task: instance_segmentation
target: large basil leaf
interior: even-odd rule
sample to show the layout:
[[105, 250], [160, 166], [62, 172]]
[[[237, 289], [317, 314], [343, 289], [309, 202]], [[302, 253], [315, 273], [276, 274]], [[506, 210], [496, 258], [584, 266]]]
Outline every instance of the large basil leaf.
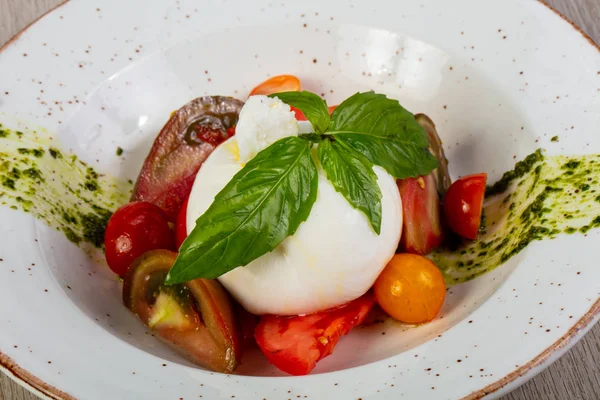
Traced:
[[317, 172], [308, 143], [297, 137], [287, 137], [278, 141], [259, 153], [218, 193], [209, 209], [196, 222], [196, 226], [181, 247], [178, 257], [165, 282], [169, 284], [181, 283], [198, 278], [215, 278], [236, 268], [245, 265], [276, 248], [287, 237], [294, 234], [301, 223], [307, 219], [316, 199], [318, 181]]
[[316, 133], [323, 133], [328, 129], [330, 122], [330, 116], [326, 102], [319, 96], [313, 93], [305, 91], [300, 92], [294, 91], [286, 92], [272, 94], [270, 97], [276, 97], [287, 104], [301, 110], [306, 117], [311, 123]]
[[353, 207], [361, 211], [367, 216], [374, 231], [379, 235], [381, 231], [382, 209], [381, 201], [382, 195], [377, 181], [377, 177], [373, 170], [373, 165], [363, 156], [354, 150], [334, 141], [324, 140], [319, 144], [318, 151], [319, 159], [328, 179], [332, 184], [337, 192], [341, 193]]
[[328, 134], [334, 135], [336, 140], [358, 151], [374, 164], [382, 167], [396, 178], [404, 178], [425, 175], [438, 166], [437, 160], [427, 149], [429, 145], [427, 135], [423, 128], [417, 122], [412, 114], [406, 110], [395, 100], [389, 99], [384, 95], [371, 92], [355, 94], [346, 100], [333, 112]]

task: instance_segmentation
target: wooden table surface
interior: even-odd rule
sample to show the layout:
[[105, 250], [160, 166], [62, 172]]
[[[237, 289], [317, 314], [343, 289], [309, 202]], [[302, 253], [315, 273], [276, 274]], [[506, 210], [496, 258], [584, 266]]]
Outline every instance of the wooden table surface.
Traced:
[[[591, 332], [563, 357], [545, 371], [513, 392], [505, 396], [502, 400], [555, 400], [562, 399], [600, 400], [600, 323]], [[62, 2], [64, 0], [0, 0], [0, 46], [10, 39], [16, 33], [36, 18], [48, 10]], [[573, 21], [592, 37], [596, 42], [600, 44], [600, 0], [545, 0], [551, 5]], [[38, 398], [25, 390], [0, 372], [0, 400], [37, 400]]]

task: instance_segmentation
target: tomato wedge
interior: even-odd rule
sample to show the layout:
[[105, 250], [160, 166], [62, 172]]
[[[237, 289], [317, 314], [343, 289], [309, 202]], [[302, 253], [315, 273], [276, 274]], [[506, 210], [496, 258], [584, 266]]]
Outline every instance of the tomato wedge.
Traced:
[[301, 91], [301, 85], [300, 81], [296, 76], [290, 75], [279, 75], [271, 78], [265, 81], [258, 85], [251, 91], [249, 96], [258, 95], [269, 95], [275, 93], [291, 91]]
[[230, 296], [217, 280], [196, 279], [183, 285], [167, 286], [163, 284], [165, 277], [175, 261], [177, 254], [166, 250], [155, 250], [146, 253], [137, 259], [124, 278], [123, 299], [125, 306], [138, 316], [140, 320], [161, 338], [193, 362], [199, 365], [219, 372], [232, 373], [240, 362], [243, 350], [243, 339], [240, 326]]
[[287, 317], [270, 315], [262, 316], [255, 332], [255, 338], [260, 348], [271, 363], [281, 370], [292, 375], [306, 375], [315, 367], [317, 362], [331, 354], [340, 337], [347, 334], [351, 329], [362, 323], [375, 303], [373, 292], [369, 292], [363, 296], [344, 305], [336, 308], [303, 316]]
[[401, 238], [401, 247], [405, 252], [424, 255], [429, 253], [439, 246], [440, 246], [443, 240], [443, 231], [441, 221], [441, 206], [437, 188], [436, 180], [433, 172], [426, 176], [415, 178], [407, 178], [402, 180], [398, 180], [398, 186], [401, 196], [404, 222], [403, 223], [403, 232]]
[[444, 212], [448, 225], [454, 232], [463, 237], [468, 239], [475, 240], [478, 234], [481, 222], [481, 218], [487, 178], [487, 174], [481, 173], [463, 177], [453, 183], [448, 190], [444, 199]]

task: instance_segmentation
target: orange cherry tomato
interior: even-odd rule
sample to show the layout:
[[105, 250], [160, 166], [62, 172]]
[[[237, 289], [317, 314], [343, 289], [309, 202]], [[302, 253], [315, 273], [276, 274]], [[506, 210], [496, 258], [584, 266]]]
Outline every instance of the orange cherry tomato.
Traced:
[[263, 82], [257, 86], [250, 92], [250, 96], [257, 95], [269, 95], [275, 93], [291, 91], [301, 91], [301, 85], [300, 81], [296, 76], [290, 75], [278, 75], [267, 80]]
[[381, 308], [393, 318], [404, 323], [417, 324], [428, 322], [434, 319], [439, 312], [444, 302], [446, 294], [446, 288], [443, 276], [435, 264], [427, 258], [414, 254], [404, 253], [395, 255], [380, 275], [374, 285], [375, 297]]

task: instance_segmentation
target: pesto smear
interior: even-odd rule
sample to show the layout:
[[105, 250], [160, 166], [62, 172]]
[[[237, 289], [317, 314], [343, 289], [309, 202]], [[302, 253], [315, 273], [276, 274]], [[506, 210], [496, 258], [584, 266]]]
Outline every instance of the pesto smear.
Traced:
[[492, 186], [487, 188], [482, 221], [482, 226], [479, 239], [475, 241], [462, 241], [437, 250], [432, 254], [432, 258], [442, 271], [448, 284], [454, 284], [470, 280], [499, 266], [522, 250], [533, 241], [554, 238], [561, 233], [572, 234], [576, 233], [585, 234], [591, 229], [600, 226], [600, 155], [574, 156], [555, 156], [547, 157], [539, 150], [515, 165], [515, 169], [504, 174], [503, 178]]
[[0, 124], [0, 204], [28, 212], [52, 227], [63, 232], [69, 240], [77, 244], [89, 243], [97, 248], [103, 245], [105, 226], [113, 211], [119, 206], [127, 202], [131, 188], [131, 184], [100, 174], [73, 155], [66, 154], [52, 146], [52, 140], [34, 131], [21, 132], [7, 129]]

